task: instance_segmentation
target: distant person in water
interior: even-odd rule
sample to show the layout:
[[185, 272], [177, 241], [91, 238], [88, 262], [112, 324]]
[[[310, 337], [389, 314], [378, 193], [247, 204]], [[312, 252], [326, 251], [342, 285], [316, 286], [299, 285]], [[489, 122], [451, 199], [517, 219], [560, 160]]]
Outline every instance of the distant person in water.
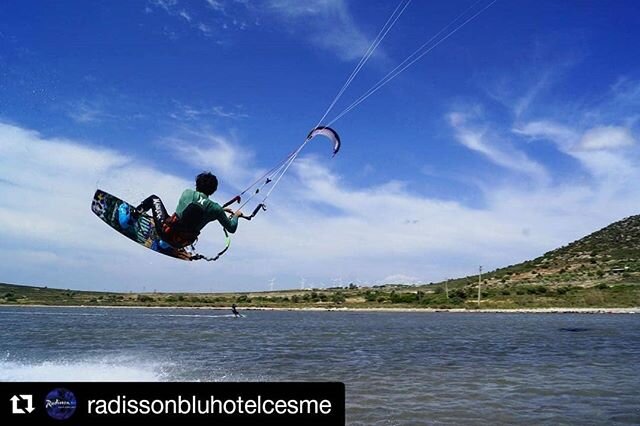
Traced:
[[241, 317], [242, 315], [238, 312], [236, 308], [236, 304], [233, 304], [232, 307], [232, 312], [235, 316], [237, 319], [237, 317]]

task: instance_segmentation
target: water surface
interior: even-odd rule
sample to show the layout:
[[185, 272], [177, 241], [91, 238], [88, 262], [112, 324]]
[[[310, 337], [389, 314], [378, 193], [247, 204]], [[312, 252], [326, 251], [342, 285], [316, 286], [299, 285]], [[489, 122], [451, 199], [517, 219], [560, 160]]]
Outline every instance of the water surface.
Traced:
[[640, 424], [640, 315], [427, 313], [245, 311], [246, 318], [234, 319], [227, 311], [194, 309], [66, 308], [1, 307], [0, 312], [0, 381], [34, 380], [69, 381], [103, 380], [178, 381], [338, 381], [346, 383], [347, 424], [361, 425], [468, 424]]

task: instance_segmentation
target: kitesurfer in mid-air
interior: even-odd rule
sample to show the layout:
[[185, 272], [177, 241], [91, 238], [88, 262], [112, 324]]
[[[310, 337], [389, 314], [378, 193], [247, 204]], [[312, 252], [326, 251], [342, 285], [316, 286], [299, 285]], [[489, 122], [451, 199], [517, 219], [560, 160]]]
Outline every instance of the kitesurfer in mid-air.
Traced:
[[[238, 225], [238, 218], [243, 216], [240, 210], [235, 212], [231, 209], [223, 207], [209, 198], [217, 189], [218, 185], [217, 177], [209, 172], [202, 172], [195, 179], [195, 190], [189, 188], [184, 190], [178, 202], [175, 213], [169, 216], [163, 203], [157, 195], [152, 195], [147, 198], [138, 206], [133, 214], [141, 214], [151, 210], [157, 232], [162, 240], [161, 242], [174, 248], [180, 248], [194, 244], [203, 228], [212, 221], [218, 221], [225, 230], [234, 234]], [[230, 218], [227, 213], [231, 214]]]

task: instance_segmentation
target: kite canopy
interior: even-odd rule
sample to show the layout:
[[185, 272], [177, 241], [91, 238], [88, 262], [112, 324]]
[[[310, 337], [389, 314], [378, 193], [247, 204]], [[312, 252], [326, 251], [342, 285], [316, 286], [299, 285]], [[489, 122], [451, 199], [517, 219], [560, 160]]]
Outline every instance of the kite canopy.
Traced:
[[333, 144], [333, 155], [335, 156], [338, 152], [340, 148], [341, 144], [340, 138], [336, 131], [329, 127], [325, 126], [318, 126], [309, 133], [306, 140], [311, 140], [316, 136], [321, 135], [326, 137], [330, 139]]

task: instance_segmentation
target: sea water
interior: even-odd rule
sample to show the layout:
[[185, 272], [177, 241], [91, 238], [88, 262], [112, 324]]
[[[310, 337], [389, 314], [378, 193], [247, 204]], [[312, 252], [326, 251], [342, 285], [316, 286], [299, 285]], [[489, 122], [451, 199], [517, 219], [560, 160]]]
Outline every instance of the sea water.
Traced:
[[346, 383], [346, 423], [356, 425], [495, 424], [640, 424], [640, 314], [530, 314], [244, 311], [246, 318], [234, 318], [229, 311], [195, 309], [79, 308], [0, 307], [0, 381], [340, 381]]

